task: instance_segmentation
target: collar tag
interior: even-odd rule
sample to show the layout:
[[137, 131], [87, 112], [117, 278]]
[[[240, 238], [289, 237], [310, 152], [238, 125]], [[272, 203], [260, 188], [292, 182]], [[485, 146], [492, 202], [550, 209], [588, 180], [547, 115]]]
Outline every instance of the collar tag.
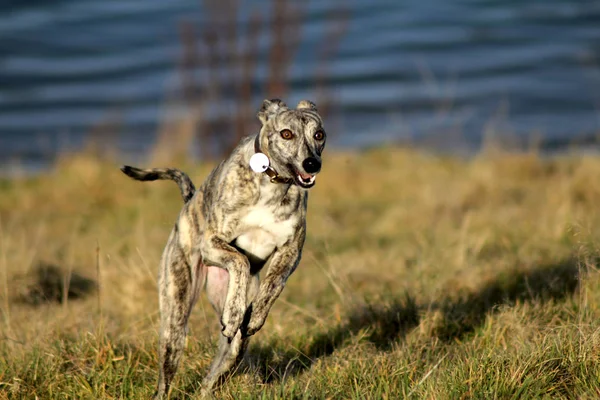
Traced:
[[250, 157], [249, 164], [251, 169], [255, 172], [260, 173], [265, 172], [268, 168], [270, 164], [269, 158], [263, 153], [257, 152]]

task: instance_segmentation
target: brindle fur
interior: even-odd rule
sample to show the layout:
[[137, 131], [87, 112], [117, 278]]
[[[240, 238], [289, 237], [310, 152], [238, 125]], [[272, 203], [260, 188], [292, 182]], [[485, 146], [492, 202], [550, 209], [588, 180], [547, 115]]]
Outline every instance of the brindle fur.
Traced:
[[[280, 100], [265, 100], [257, 115], [262, 123], [258, 138], [262, 152], [269, 157], [271, 164], [281, 177], [294, 179], [294, 183], [273, 183], [266, 174], [253, 172], [249, 167], [249, 159], [255, 152], [254, 147], [255, 135], [242, 139], [231, 155], [216, 167], [197, 191], [187, 174], [175, 169], [141, 169], [125, 166], [121, 170], [135, 180], [171, 179], [178, 184], [185, 203], [169, 238], [161, 259], [158, 284], [161, 321], [159, 344], [159, 378], [155, 398], [163, 398], [167, 396], [183, 350], [190, 312], [198, 297], [200, 289], [205, 286], [209, 300], [219, 316], [222, 327], [218, 352], [202, 385], [202, 395], [209, 395], [213, 390], [241, 360], [248, 344], [249, 337], [261, 329], [274, 302], [280, 294], [287, 280], [299, 263], [305, 238], [308, 193], [298, 182], [297, 171], [303, 171], [303, 161], [310, 157], [320, 162], [325, 140], [315, 140], [315, 132], [323, 130], [322, 121], [313, 103], [301, 100], [296, 109], [290, 109]], [[292, 140], [284, 140], [279, 133], [287, 128], [295, 134]], [[265, 276], [261, 283], [258, 275], [263, 271]]]

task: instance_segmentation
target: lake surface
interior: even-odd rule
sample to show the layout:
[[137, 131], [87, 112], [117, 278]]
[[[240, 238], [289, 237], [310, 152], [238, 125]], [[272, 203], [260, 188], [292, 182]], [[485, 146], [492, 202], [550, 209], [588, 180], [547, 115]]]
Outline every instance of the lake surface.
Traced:
[[[314, 51], [322, 41], [332, 16], [342, 7], [348, 10], [345, 30], [329, 68], [328, 84], [335, 101], [335, 132], [331, 137], [331, 146], [361, 147], [405, 140], [458, 149], [478, 149], [483, 136], [503, 135], [524, 143], [538, 137], [544, 150], [560, 150], [575, 142], [593, 146], [600, 131], [600, 1], [549, 0], [429, 1], [309, 1], [302, 25], [302, 39], [289, 74], [291, 94], [289, 103], [314, 95], [313, 75], [318, 62]], [[154, 143], [157, 126], [163, 116], [166, 93], [179, 81], [178, 64], [182, 51], [178, 30], [182, 20], [192, 21], [200, 32], [207, 15], [200, 0], [5, 0], [0, 3], [0, 169], [17, 160], [32, 168], [47, 166], [59, 149], [82, 147], [91, 128], [118, 114], [121, 125], [118, 145], [124, 154], [143, 155]], [[242, 2], [240, 21], [253, 9], [269, 10], [272, 1]], [[268, 93], [255, 93], [255, 108]], [[260, 41], [261, 53], [268, 52], [268, 41]]]

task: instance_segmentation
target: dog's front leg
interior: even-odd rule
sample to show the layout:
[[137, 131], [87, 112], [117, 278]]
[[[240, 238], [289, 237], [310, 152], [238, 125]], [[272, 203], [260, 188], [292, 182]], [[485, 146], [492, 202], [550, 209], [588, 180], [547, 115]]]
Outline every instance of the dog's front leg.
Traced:
[[249, 336], [254, 334], [260, 330], [264, 324], [271, 308], [275, 301], [281, 293], [289, 277], [293, 272], [297, 266], [300, 260], [301, 251], [296, 242], [296, 246], [287, 244], [272, 254], [266, 266], [267, 271], [264, 279], [261, 283], [258, 293], [247, 311], [250, 315], [249, 320], [243, 331], [245, 336]]
[[206, 234], [202, 242], [202, 256], [206, 265], [211, 265], [225, 269], [229, 274], [229, 281], [224, 309], [221, 316], [222, 332], [225, 337], [232, 339], [241, 326], [247, 305], [246, 298], [248, 285], [250, 277], [250, 265], [247, 257], [242, 254], [220, 237], [214, 234]]

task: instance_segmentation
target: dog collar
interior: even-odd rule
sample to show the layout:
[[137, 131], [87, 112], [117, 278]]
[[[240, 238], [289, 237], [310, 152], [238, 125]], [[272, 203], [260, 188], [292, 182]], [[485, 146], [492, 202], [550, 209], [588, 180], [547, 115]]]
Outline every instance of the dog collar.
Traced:
[[[272, 183], [284, 183], [289, 184], [294, 182], [292, 178], [281, 177], [274, 168], [269, 165], [268, 164], [263, 172], [268, 175]], [[255, 154], [264, 154], [260, 148], [260, 134], [257, 134], [254, 142], [254, 146]]]

